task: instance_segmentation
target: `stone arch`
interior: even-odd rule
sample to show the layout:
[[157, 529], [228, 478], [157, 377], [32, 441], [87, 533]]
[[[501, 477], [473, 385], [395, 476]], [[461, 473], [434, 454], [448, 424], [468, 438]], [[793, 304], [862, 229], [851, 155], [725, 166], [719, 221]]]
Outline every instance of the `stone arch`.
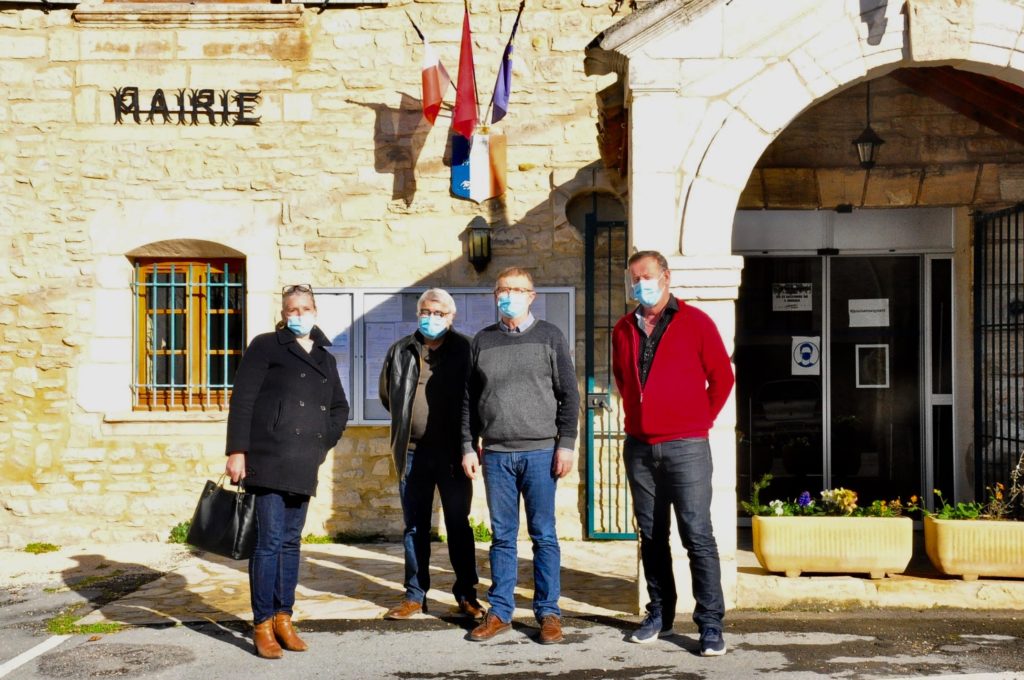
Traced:
[[[727, 95], [736, 105], [728, 107], [707, 106], [709, 114], [699, 127], [695, 138], [708, 140], [704, 146], [691, 149], [683, 160], [684, 174], [692, 178], [681, 185], [678, 252], [689, 256], [722, 255], [730, 251], [731, 227], [739, 195], [761, 154], [789, 123], [807, 109], [845, 88], [883, 76], [901, 67], [946, 65], [1024, 85], [1024, 53], [1017, 46], [1024, 24], [1024, 9], [1009, 0], [988, 0], [980, 2], [911, 2], [901, 7], [894, 3], [867, 3], [869, 10], [847, 16], [847, 23], [821, 23], [812, 38], [790, 52], [786, 58], [764, 67]], [[676, 39], [685, 41], [684, 30]]]

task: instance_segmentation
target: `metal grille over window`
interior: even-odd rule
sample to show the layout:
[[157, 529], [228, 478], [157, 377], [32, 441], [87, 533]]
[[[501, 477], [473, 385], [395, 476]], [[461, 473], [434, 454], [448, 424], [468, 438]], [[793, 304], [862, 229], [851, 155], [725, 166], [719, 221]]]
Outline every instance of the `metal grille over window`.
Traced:
[[245, 280], [243, 260], [162, 260], [146, 258], [135, 260], [133, 333], [135, 348], [133, 359], [133, 403], [135, 410], [172, 411], [222, 410], [227, 408], [233, 379], [245, 344]]

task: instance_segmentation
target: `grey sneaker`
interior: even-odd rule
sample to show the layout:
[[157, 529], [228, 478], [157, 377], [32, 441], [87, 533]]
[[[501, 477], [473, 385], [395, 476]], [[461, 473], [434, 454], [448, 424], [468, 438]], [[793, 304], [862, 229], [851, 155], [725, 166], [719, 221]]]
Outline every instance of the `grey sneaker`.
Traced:
[[633, 632], [628, 639], [631, 642], [642, 644], [646, 644], [661, 638], [667, 637], [673, 634], [672, 626], [663, 627], [663, 620], [661, 614], [648, 613], [638, 629]]
[[721, 630], [714, 627], [707, 627], [700, 633], [700, 652], [701, 656], [720, 656], [726, 654], [726, 645]]

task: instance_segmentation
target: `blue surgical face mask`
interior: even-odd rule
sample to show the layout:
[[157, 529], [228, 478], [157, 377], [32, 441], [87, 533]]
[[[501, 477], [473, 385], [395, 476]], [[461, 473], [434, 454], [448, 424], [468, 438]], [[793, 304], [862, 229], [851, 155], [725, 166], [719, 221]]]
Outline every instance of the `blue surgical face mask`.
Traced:
[[661, 297], [663, 290], [659, 284], [661, 278], [660, 276], [656, 279], [641, 279], [633, 285], [632, 292], [633, 298], [640, 302], [644, 307], [652, 307], [657, 304]]
[[498, 310], [502, 317], [510, 319], [518, 318], [526, 314], [529, 308], [528, 294], [522, 293], [505, 293], [498, 296], [497, 305]]
[[431, 315], [420, 316], [418, 320], [418, 326], [419, 330], [424, 337], [432, 340], [437, 338], [444, 334], [448, 329], [447, 318]]
[[305, 314], [303, 315], [292, 315], [287, 317], [286, 324], [288, 329], [298, 336], [306, 336], [310, 333], [316, 322], [316, 316], [312, 314]]

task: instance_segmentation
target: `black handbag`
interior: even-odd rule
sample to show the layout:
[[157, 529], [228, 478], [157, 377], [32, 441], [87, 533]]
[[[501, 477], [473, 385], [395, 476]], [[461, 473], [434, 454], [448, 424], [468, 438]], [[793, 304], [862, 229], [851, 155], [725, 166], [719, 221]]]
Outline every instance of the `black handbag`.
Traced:
[[223, 487], [224, 474], [217, 482], [207, 481], [195, 510], [187, 538], [187, 543], [204, 550], [236, 560], [248, 559], [252, 555], [256, 540], [255, 495], [244, 492], [244, 483], [240, 482], [238, 492]]

